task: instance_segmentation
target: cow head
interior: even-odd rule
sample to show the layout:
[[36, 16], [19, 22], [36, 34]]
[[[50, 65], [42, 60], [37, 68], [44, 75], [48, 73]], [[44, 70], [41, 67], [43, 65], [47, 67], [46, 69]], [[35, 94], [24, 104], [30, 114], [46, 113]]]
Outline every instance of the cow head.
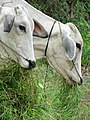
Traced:
[[[55, 40], [50, 40], [53, 41], [49, 43], [53, 45], [50, 45], [49, 44], [49, 48], [47, 49], [51, 49], [51, 50], [52, 51], [48, 50], [50, 53], [47, 53], [48, 56], [51, 56], [49, 57], [48, 58], [49, 62], [51, 65], [51, 66], [55, 68], [57, 72], [63, 76], [67, 81], [70, 84], [74, 83], [72, 82], [74, 81], [79, 84], [82, 84], [81, 66], [81, 61], [82, 49], [83, 43], [82, 38], [78, 30], [75, 25], [71, 23], [63, 24], [61, 23], [59, 30], [58, 36], [56, 36]], [[61, 28], [61, 32], [60, 34], [60, 30]], [[58, 28], [58, 23], [57, 26]], [[50, 48], [50, 47], [51, 46], [52, 47]]]
[[[47, 33], [41, 25], [34, 20], [32, 18], [28, 17], [28, 15], [25, 8], [24, 7], [20, 5], [16, 5], [15, 7], [0, 7], [0, 40], [4, 43], [3, 45], [0, 41], [0, 54], [2, 58], [6, 57], [10, 57], [11, 58], [17, 62], [24, 68], [26, 68], [26, 69], [35, 67], [35, 60], [33, 46], [33, 35], [35, 31], [35, 35], [40, 36], [38, 37], [43, 37], [47, 36]], [[37, 29], [37, 25], [40, 30], [39, 31], [38, 33]], [[4, 45], [5, 43], [6, 45], [6, 46]]]

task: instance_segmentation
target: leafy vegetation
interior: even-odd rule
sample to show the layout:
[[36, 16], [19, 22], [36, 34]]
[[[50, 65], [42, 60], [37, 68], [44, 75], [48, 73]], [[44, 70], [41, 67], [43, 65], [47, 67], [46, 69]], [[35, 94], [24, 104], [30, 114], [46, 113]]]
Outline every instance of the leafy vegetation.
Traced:
[[[75, 84], [71, 87], [66, 84], [65, 80], [60, 76], [51, 68], [50, 67], [45, 59], [37, 60], [37, 64], [36, 68], [30, 71], [22, 69], [20, 66], [13, 61], [9, 60], [4, 63], [4, 65], [0, 65], [0, 120], [89, 120], [90, 118], [90, 100], [89, 96], [90, 92], [90, 75], [86, 78], [85, 76], [85, 81], [83, 85], [79, 86]], [[90, 64], [90, 49], [89, 45], [90, 41], [90, 23], [89, 19], [90, 9], [90, 2], [85, 0], [80, 0], [82, 1], [76, 0], [73, 3], [73, 0], [33, 0], [27, 1], [34, 6], [41, 10], [45, 13], [56, 19], [61, 21], [64, 23], [71, 21], [72, 22], [78, 27], [83, 37], [84, 43], [82, 62], [82, 65], [86, 67]]]

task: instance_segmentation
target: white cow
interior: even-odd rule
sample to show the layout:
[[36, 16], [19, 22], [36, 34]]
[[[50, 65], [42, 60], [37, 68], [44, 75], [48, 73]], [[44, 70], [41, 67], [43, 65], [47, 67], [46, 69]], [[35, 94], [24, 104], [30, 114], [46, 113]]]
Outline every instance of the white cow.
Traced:
[[[13, 3], [10, 4], [13, 4], [18, 3], [18, 2], [24, 6], [28, 11], [29, 16], [36, 20], [43, 25], [43, 26], [46, 30], [48, 34], [49, 35], [51, 28], [55, 20], [56, 22], [52, 31], [48, 46], [46, 54], [46, 56], [50, 65], [61, 75], [66, 79], [69, 84], [70, 84], [74, 83], [71, 81], [74, 81], [78, 83], [78, 84], [82, 84], [81, 66], [81, 59], [82, 51], [83, 41], [81, 36], [77, 28], [74, 24], [70, 23], [64, 24], [60, 22], [59, 22], [52, 18], [44, 14], [35, 8], [33, 7], [23, 0], [13, 0]], [[45, 52], [46, 46], [48, 39], [44, 38], [46, 39], [34, 37], [34, 43], [35, 55], [37, 59], [40, 58], [45, 57]], [[40, 31], [43, 29], [37, 29]], [[34, 35], [37, 35], [37, 33], [34, 33]]]
[[[51, 30], [52, 26], [55, 20], [56, 22], [52, 31], [48, 46], [46, 54], [46, 56], [50, 65], [61, 75], [66, 79], [69, 84], [72, 84], [72, 81], [74, 81], [78, 83], [78, 84], [82, 84], [83, 79], [82, 81], [81, 68], [81, 60], [82, 50], [83, 42], [82, 37], [80, 33], [75, 25], [71, 23], [64, 24], [60, 22], [59, 22], [52, 18], [44, 14], [22, 0], [24, 4], [28, 10], [29, 14], [35, 19], [41, 23], [48, 33], [49, 34]], [[48, 38], [47, 40], [45, 37], [45, 39], [34, 37], [34, 47], [36, 59], [40, 58], [45, 57], [45, 51]]]
[[[40, 24], [38, 23], [30, 17], [29, 18], [28, 13], [26, 9], [21, 5], [17, 5], [8, 7], [3, 4], [3, 7], [1, 4], [0, 11], [0, 63], [2, 59], [10, 58], [14, 60], [20, 64], [21, 66], [22, 67], [27, 69], [35, 67], [35, 60], [33, 46], [33, 32], [37, 33], [37, 35], [42, 36], [40, 37], [45, 37], [45, 34], [47, 37], [47, 32], [44, 30], [42, 26], [42, 33], [38, 33], [37, 32], [37, 25], [40, 26]], [[35, 25], [36, 27], [36, 28], [34, 27]], [[8, 4], [7, 2], [6, 4]]]

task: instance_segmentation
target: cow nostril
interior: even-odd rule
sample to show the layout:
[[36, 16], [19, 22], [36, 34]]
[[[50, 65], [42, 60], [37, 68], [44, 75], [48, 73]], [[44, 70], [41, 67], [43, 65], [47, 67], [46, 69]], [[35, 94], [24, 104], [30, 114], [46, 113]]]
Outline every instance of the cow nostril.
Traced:
[[29, 60], [29, 68], [34, 68], [36, 66], [35, 61], [33, 61]]
[[78, 83], [78, 85], [82, 85], [83, 81], [83, 78], [80, 77], [80, 83]]

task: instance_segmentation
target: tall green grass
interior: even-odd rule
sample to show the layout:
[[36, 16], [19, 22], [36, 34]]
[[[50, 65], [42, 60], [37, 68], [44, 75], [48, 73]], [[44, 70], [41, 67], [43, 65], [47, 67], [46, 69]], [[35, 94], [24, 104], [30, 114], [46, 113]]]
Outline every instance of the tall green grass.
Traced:
[[88, 79], [83, 86], [79, 86], [75, 84], [72, 87], [66, 84], [65, 80], [62, 78], [52, 69], [48, 66], [47, 68], [47, 61], [42, 59], [38, 61], [37, 60], [37, 65], [35, 69], [28, 71], [30, 70], [25, 70], [23, 69], [17, 64], [12, 61], [7, 61], [4, 65], [0, 66], [0, 120], [89, 120], [90, 106], [90, 102], [85, 101], [84, 94], [88, 93], [90, 87], [89, 82], [90, 77]]
[[20, 68], [21, 67], [17, 64], [13, 62], [10, 62], [10, 61], [0, 69], [0, 115], [1, 119], [10, 120], [8, 119], [12, 120], [16, 119], [14, 120], [22, 119], [23, 114], [26, 114], [23, 112], [27, 111], [27, 109], [29, 106], [30, 104], [30, 108], [33, 108], [33, 106], [36, 100], [36, 86], [34, 81], [33, 80], [32, 74], [30, 74], [30, 71], [25, 71], [24, 69]]

